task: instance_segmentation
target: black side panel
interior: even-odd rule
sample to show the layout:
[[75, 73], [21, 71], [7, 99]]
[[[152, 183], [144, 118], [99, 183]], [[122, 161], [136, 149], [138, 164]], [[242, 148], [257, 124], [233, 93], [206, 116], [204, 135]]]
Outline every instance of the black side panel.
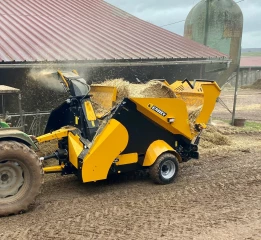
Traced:
[[[70, 126], [74, 126], [80, 130], [82, 134], [82, 136], [90, 141], [92, 141], [93, 138], [97, 130], [98, 126], [98, 122], [96, 119], [95, 123], [95, 126], [92, 125], [92, 122], [87, 120], [87, 114], [84, 108], [83, 101], [90, 101], [89, 96], [87, 96], [87, 98], [83, 100], [82, 97], [77, 98], [75, 97], [71, 98], [69, 103], [65, 102], [51, 112], [44, 133], [48, 133], [61, 128], [62, 127], [70, 125]], [[75, 123], [75, 118], [79, 117], [78, 124]]]
[[175, 135], [166, 130], [162, 127], [154, 122], [138, 111], [137, 111], [135, 103], [128, 99], [124, 99], [125, 104], [119, 107], [116, 111], [112, 117], [122, 123], [126, 128], [129, 134], [129, 141], [127, 146], [123, 153], [124, 154], [135, 152], [138, 152], [138, 154], [145, 154], [148, 148], [151, 143], [157, 140], [163, 140], [175, 149], [175, 140], [184, 147], [189, 146], [191, 142], [182, 135]]
[[69, 125], [73, 125], [74, 123], [74, 119], [71, 118], [70, 109], [70, 105], [65, 102], [52, 111], [49, 117], [44, 133], [48, 133], [55, 130], [59, 129], [62, 127]]

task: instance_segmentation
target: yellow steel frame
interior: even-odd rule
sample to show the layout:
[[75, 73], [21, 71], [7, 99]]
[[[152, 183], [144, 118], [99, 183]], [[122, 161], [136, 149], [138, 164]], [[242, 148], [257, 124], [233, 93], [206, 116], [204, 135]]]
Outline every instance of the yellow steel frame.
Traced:
[[47, 173], [45, 174], [49, 173], [62, 172], [63, 166], [59, 165], [56, 166], [46, 167], [43, 168], [44, 173]]
[[116, 162], [116, 165], [123, 165], [137, 163], [138, 161], [138, 153], [131, 153], [129, 154], [124, 154], [119, 156], [118, 158], [118, 162]]

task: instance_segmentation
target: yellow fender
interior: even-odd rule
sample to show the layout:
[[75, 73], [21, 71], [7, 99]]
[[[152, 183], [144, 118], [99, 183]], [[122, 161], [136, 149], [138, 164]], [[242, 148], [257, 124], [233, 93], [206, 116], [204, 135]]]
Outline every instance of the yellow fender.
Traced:
[[177, 158], [179, 162], [182, 162], [182, 159], [180, 155], [170, 146], [164, 141], [162, 140], [156, 140], [150, 145], [146, 152], [146, 154], [144, 160], [143, 166], [149, 166], [153, 165], [157, 158], [162, 154], [166, 152], [170, 152], [174, 154]]

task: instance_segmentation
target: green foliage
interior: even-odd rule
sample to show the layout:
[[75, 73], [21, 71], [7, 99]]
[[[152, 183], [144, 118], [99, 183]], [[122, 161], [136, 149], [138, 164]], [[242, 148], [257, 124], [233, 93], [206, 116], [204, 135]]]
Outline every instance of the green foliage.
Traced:
[[261, 56], [261, 52], [245, 52], [240, 55], [244, 56]]
[[256, 131], [261, 131], [261, 122], [252, 122], [246, 121], [245, 126], [244, 128], [248, 130], [256, 130], [254, 131], [258, 130]]
[[[244, 131], [242, 132], [246, 131], [249, 132], [247, 131], [254, 132], [258, 132], [260, 131], [261, 133], [261, 122], [250, 121], [246, 121], [244, 127], [236, 127], [231, 125], [231, 120], [219, 119], [219, 118], [215, 120], [224, 121], [223, 122], [228, 124], [232, 127], [230, 128], [237, 129], [239, 132]], [[216, 119], [212, 119], [214, 120]]]

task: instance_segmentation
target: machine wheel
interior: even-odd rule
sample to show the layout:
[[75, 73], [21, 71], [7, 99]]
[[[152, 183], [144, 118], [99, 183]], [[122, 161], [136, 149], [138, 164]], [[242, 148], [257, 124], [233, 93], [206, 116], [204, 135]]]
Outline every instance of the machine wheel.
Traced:
[[33, 203], [36, 197], [40, 193], [40, 188], [43, 182], [43, 172], [42, 168], [41, 163], [35, 152], [30, 149], [29, 147], [24, 144], [18, 142], [12, 141], [1, 141], [0, 144], [0, 216], [6, 216], [12, 214], [17, 214], [25, 211], [28, 209], [29, 205]]
[[163, 154], [159, 156], [155, 162], [150, 168], [150, 175], [152, 179], [155, 183], [162, 184], [168, 184], [174, 181], [175, 177], [177, 176], [178, 170], [178, 162], [176, 158], [173, 154], [169, 153], [163, 153]]

